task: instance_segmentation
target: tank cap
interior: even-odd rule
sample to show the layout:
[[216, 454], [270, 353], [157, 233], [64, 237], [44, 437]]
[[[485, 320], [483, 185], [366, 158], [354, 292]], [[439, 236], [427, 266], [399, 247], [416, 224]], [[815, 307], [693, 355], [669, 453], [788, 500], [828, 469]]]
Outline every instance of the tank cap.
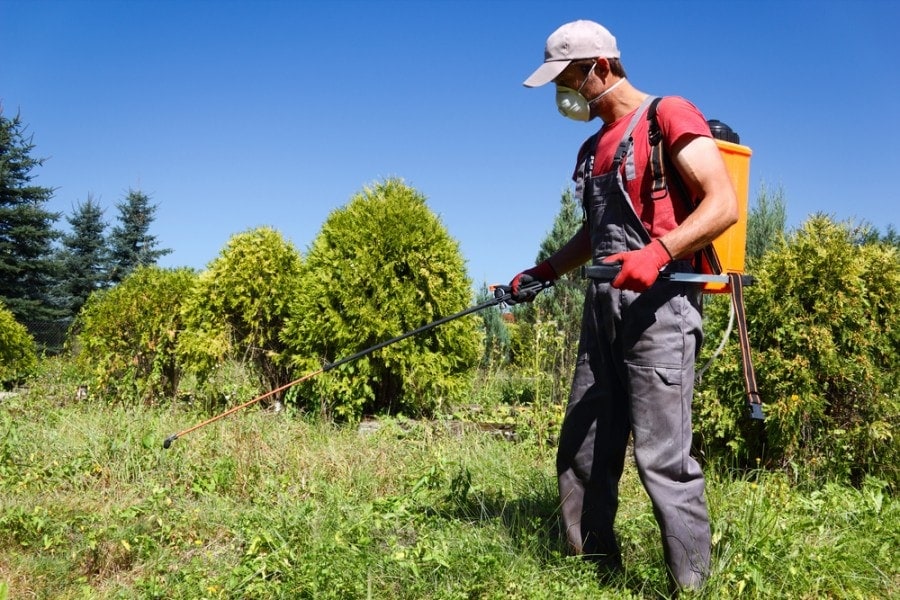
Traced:
[[735, 132], [726, 124], [718, 120], [708, 120], [707, 122], [714, 138], [725, 141], [738, 144], [740, 143], [739, 135]]

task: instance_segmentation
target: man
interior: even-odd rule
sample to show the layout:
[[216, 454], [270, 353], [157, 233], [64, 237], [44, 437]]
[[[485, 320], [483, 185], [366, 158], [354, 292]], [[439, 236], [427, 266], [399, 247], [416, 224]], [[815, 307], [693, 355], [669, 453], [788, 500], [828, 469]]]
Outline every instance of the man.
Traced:
[[628, 437], [633, 436], [635, 462], [659, 526], [672, 587], [698, 588], [710, 570], [710, 531], [701, 468], [690, 455], [694, 364], [702, 339], [699, 287], [658, 280], [660, 270], [691, 271], [693, 255], [738, 220], [738, 209], [734, 190], [705, 118], [689, 101], [674, 96], [661, 99], [656, 112], [669, 165], [668, 190], [653, 191], [646, 112], [652, 98], [631, 85], [621, 64], [616, 39], [601, 24], [576, 20], [557, 29], [546, 42], [544, 63], [523, 83], [530, 88], [555, 83], [557, 106], [564, 115], [583, 122], [599, 117], [603, 127], [579, 150], [574, 179], [585, 210], [585, 225], [559, 250], [542, 263], [517, 275], [510, 283], [516, 302], [534, 299], [519, 290], [521, 284], [536, 280], [550, 281], [590, 260], [595, 264], [621, 264], [621, 270], [611, 282], [592, 281], [587, 290], [576, 368], [559, 444], [557, 466], [563, 523], [572, 549], [611, 569], [621, 569], [621, 555], [613, 529]]

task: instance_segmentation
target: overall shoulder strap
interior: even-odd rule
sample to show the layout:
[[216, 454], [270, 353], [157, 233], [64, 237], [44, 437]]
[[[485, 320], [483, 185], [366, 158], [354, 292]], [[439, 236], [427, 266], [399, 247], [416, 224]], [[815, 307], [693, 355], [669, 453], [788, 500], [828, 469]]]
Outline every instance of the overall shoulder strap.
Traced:
[[[624, 159], [628, 156], [633, 144], [633, 132], [639, 122], [641, 117], [646, 111], [654, 99], [652, 96], [645, 99], [635, 110], [634, 114], [625, 130], [614, 155], [611, 170], [615, 170], [620, 167]], [[594, 162], [600, 138], [600, 130], [585, 141], [579, 153], [580, 158], [586, 150], [586, 155], [583, 162], [584, 168], [582, 174], [585, 180], [592, 174]]]
[[635, 111], [623, 135], [617, 148], [613, 163], [613, 168], [618, 168], [627, 155], [633, 144], [633, 132], [640, 120], [641, 116], [648, 112], [650, 107], [654, 105], [659, 99], [649, 95], [638, 107]]
[[578, 163], [582, 165], [581, 175], [584, 180], [590, 177], [593, 170], [593, 166], [599, 140], [600, 132], [596, 131], [583, 145], [579, 152]]

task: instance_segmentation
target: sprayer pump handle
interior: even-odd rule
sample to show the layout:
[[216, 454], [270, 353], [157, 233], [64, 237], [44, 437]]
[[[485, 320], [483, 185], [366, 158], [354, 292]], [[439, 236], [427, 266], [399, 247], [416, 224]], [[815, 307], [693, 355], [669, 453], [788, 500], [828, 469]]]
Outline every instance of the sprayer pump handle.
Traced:
[[[553, 285], [553, 281], [545, 281], [536, 280], [520, 285], [519, 294], [535, 294]], [[512, 291], [510, 285], [494, 285], [494, 297], [498, 300], [504, 301], [512, 299]]]

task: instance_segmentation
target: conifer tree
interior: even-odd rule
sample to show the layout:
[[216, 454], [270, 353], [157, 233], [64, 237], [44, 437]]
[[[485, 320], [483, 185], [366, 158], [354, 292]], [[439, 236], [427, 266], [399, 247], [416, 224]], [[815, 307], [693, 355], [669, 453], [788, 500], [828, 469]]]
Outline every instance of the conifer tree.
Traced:
[[109, 237], [110, 253], [110, 282], [114, 284], [120, 282], [137, 267], [155, 265], [159, 258], [170, 253], [172, 249], [159, 249], [157, 237], [149, 233], [158, 206], [151, 203], [150, 196], [138, 190], [129, 189], [124, 201], [116, 205], [119, 211], [118, 225], [114, 226]]
[[61, 215], [43, 208], [53, 195], [54, 189], [33, 184], [33, 168], [43, 165], [44, 159], [32, 157], [31, 153], [35, 146], [31, 137], [26, 135], [26, 127], [18, 114], [12, 120], [4, 117], [0, 106], [0, 297], [19, 322], [27, 325], [32, 322], [53, 320], [60, 314], [53, 301], [52, 290], [56, 272], [52, 244], [59, 234], [53, 227]]
[[91, 293], [98, 289], [106, 287], [109, 252], [104, 234], [107, 225], [103, 220], [103, 209], [89, 194], [87, 200], [77, 205], [73, 213], [67, 220], [71, 228], [71, 234], [61, 236], [63, 248], [60, 253], [60, 262], [65, 275], [60, 284], [61, 295], [71, 316], [77, 315]]
[[[482, 326], [484, 333], [484, 353], [482, 357], [482, 366], [500, 365], [508, 362], [510, 353], [510, 334], [500, 310], [485, 310], [480, 313]], [[494, 295], [487, 284], [483, 283], [476, 296], [476, 304], [481, 304], [490, 300]]]
[[756, 199], [756, 205], [748, 214], [746, 249], [747, 261], [751, 263], [757, 261], [785, 235], [786, 213], [786, 204], [783, 187], [779, 186], [774, 190], [769, 190], [766, 186], [762, 185]]
[[[562, 276], [553, 287], [543, 291], [532, 304], [517, 305], [516, 318], [528, 322], [533, 322], [538, 319], [556, 321], [560, 329], [567, 338], [573, 338], [577, 343], [584, 293], [580, 275], [576, 270]], [[536, 259], [536, 265], [547, 259], [566, 243], [578, 230], [582, 224], [582, 212], [571, 189], [564, 189], [560, 199], [560, 207], [550, 231], [542, 241]]]
[[[536, 259], [538, 263], [548, 258], [566, 243], [578, 230], [582, 226], [583, 217], [581, 207], [577, 204], [572, 189], [568, 188], [563, 191], [560, 200], [560, 209], [556, 216], [551, 230], [541, 243], [539, 252]], [[573, 274], [566, 276], [571, 279]]]

